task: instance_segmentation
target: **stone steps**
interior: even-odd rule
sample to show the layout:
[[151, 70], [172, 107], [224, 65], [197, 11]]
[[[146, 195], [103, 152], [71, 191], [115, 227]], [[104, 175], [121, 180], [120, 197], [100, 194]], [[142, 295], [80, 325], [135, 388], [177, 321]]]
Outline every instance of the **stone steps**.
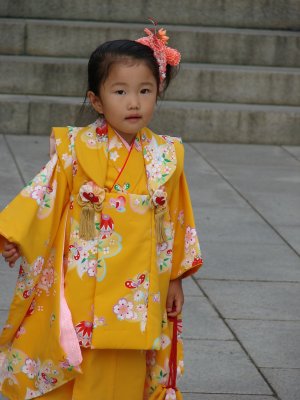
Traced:
[[144, 24], [148, 15], [159, 20], [160, 24], [166, 23], [180, 25], [210, 26], [274, 29], [292, 29], [296, 30], [300, 28], [300, 13], [299, 0], [189, 0], [182, 1], [176, 0], [143, 0], [139, 2], [135, 0], [120, 0], [116, 1], [106, 0], [64, 0], [52, 0], [51, 2], [44, 0], [0, 0], [0, 17], [7, 17], [57, 19], [110, 21], [121, 22], [140, 22]]
[[[186, 141], [229, 142], [243, 143], [284, 144], [295, 145], [299, 143], [300, 107], [275, 106], [240, 104], [212, 103], [165, 101], [158, 104], [154, 119], [150, 127], [159, 132], [172, 135], [179, 135]], [[49, 135], [51, 126], [61, 126], [74, 124], [79, 118], [84, 125], [94, 119], [94, 115], [87, 110], [80, 118], [80, 111], [83, 99], [75, 97], [32, 96], [12, 95], [0, 95], [0, 114], [1, 126], [0, 133], [15, 134]]]
[[[170, 25], [164, 25], [171, 37], [170, 45], [181, 50], [182, 59], [186, 62], [240, 65], [280, 66], [287, 67], [300, 67], [300, 34], [296, 32], [276, 30], [242, 29], [182, 26]], [[0, 18], [0, 54], [29, 55], [60, 57], [71, 57], [88, 58], [92, 49], [97, 47], [103, 41], [121, 38], [128, 38], [133, 40], [143, 35], [144, 24], [131, 23], [91, 22], [60, 20], [46, 20], [6, 18]]]
[[[54, 0], [50, 2], [43, 0], [1, 0], [0, 5], [0, 101], [1, 133], [32, 134], [49, 134], [50, 126], [74, 124], [86, 90], [86, 69], [88, 57], [93, 49], [102, 42], [123, 37], [134, 39], [143, 35], [143, 29], [148, 23], [147, 16], [155, 16], [171, 36], [170, 45], [179, 49], [183, 55], [180, 74], [170, 87], [164, 101], [160, 103], [152, 127], [160, 133], [178, 134], [186, 140], [249, 143], [300, 144], [300, 33], [300, 11], [299, 0], [188, 0], [184, 2], [165, 0], [143, 0], [139, 3], [131, 0], [108, 1], [88, 0]], [[91, 113], [82, 120], [88, 122], [96, 116]]]
[[[300, 69], [294, 68], [236, 66], [201, 64], [181, 63], [180, 73], [167, 92], [166, 99], [170, 100], [191, 101], [280, 105], [292, 105], [296, 106], [300, 104]], [[64, 96], [80, 96], [84, 97], [86, 89], [86, 79], [87, 59], [57, 58], [29, 56], [1, 56], [0, 57], [0, 93]]]

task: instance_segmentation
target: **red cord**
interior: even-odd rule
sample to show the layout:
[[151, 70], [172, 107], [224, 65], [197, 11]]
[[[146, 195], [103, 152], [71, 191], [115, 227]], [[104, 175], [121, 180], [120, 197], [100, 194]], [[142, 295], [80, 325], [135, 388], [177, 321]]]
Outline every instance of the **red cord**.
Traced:
[[170, 355], [169, 364], [169, 376], [168, 381], [167, 388], [172, 388], [176, 390], [177, 369], [177, 337], [178, 325], [178, 321], [177, 317], [169, 317], [169, 321], [173, 322], [173, 334], [172, 338]]
[[114, 187], [119, 178], [123, 172], [125, 168], [130, 155], [134, 145], [135, 140], [133, 140], [131, 144], [130, 149], [128, 153], [127, 157], [124, 164], [123, 164], [122, 168], [119, 173], [112, 186], [110, 190], [108, 191], [111, 192], [111, 191]]

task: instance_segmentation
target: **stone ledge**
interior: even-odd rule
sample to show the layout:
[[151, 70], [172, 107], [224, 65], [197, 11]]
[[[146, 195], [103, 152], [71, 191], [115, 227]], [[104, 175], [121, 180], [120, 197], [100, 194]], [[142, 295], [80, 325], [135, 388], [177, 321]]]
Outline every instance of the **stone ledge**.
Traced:
[[[300, 35], [295, 32], [278, 30], [242, 29], [202, 27], [167, 25], [165, 26], [170, 36], [170, 46], [180, 49], [183, 61], [190, 62], [247, 65], [300, 66]], [[104, 41], [122, 38], [128, 38], [133, 40], [143, 35], [144, 25], [135, 23], [89, 22], [62, 20], [50, 20], [14, 19], [0, 18], [0, 53], [5, 54], [25, 54], [42, 56], [67, 57], [89, 57], [91, 51]], [[25, 41], [24, 32], [25, 24], [27, 33], [26, 42], [26, 48], [24, 51]]]
[[[256, 67], [182, 63], [179, 75], [166, 93], [166, 100], [236, 103], [282, 105], [298, 106], [300, 102], [300, 69], [292, 68]], [[58, 96], [84, 96], [86, 89], [86, 81], [87, 59], [62, 58], [19, 56], [0, 56], [0, 91], [3, 93]]]
[[[150, 127], [159, 133], [181, 136], [185, 141], [236, 143], [246, 143], [296, 145], [300, 144], [299, 128], [300, 124], [300, 107], [266, 106], [241, 104], [206, 103], [166, 101], [159, 103], [153, 122]], [[0, 108], [3, 133], [14, 134], [49, 135], [51, 126], [73, 125], [79, 116], [79, 111], [82, 104], [82, 98], [38, 96], [0, 95]], [[95, 118], [95, 114], [87, 113], [84, 118], [79, 119], [78, 125], [84, 125]]]
[[131, 0], [110, 1], [86, 0], [83, 7], [82, 0], [55, 0], [50, 2], [45, 0], [2, 0], [0, 4], [0, 16], [7, 17], [38, 18], [56, 19], [91, 20], [131, 22], [140, 22], [146, 25], [148, 16], [152, 16], [162, 24], [168, 23], [193, 25], [239, 27], [281, 29], [300, 29], [300, 13], [298, 0], [225, 0], [221, 1], [193, 0], [180, 1], [166, 0], [162, 2], [158, 0], [143, 0], [139, 2]]

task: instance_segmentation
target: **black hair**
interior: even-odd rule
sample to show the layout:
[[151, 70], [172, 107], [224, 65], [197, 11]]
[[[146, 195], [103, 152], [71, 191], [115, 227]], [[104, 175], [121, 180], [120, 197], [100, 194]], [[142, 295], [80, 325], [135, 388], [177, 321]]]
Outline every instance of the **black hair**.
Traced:
[[159, 95], [162, 95], [168, 87], [171, 80], [176, 75], [176, 69], [168, 64], [167, 67], [166, 76], [163, 88], [159, 93], [159, 86], [160, 80], [159, 71], [159, 67], [153, 51], [150, 47], [131, 40], [114, 40], [103, 43], [94, 50], [90, 57], [88, 65], [88, 89], [99, 96], [99, 92], [100, 86], [104, 83], [108, 76], [112, 65], [123, 60], [129, 59], [134, 60], [140, 60], [145, 62], [152, 72], [157, 84], [157, 91]]
[[[107, 78], [111, 68], [115, 63], [120, 62], [135, 61], [135, 60], [145, 62], [152, 72], [157, 84], [157, 93], [158, 97], [162, 98], [171, 81], [177, 74], [178, 68], [167, 64], [166, 73], [166, 77], [164, 81], [163, 88], [160, 88], [160, 83], [159, 66], [153, 51], [150, 47], [135, 41], [124, 39], [126, 40], [119, 40], [107, 41], [96, 48], [92, 53], [89, 59], [88, 66], [88, 84], [84, 102], [77, 116], [75, 124], [77, 125], [83, 122], [85, 124], [96, 117], [92, 108], [86, 110], [87, 92], [91, 91], [98, 96], [100, 95], [100, 88]], [[90, 115], [84, 115], [85, 111], [89, 111]]]

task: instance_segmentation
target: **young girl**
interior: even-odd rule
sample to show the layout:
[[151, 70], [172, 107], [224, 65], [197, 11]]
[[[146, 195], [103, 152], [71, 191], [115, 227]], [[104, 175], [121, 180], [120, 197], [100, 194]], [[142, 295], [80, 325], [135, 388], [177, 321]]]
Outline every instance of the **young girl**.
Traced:
[[4, 257], [11, 267], [22, 254], [22, 260], [13, 300], [7, 322], [0, 338], [0, 382], [2, 393], [10, 399], [96, 399], [103, 400], [182, 399], [175, 378], [183, 373], [183, 366], [180, 312], [183, 304], [182, 278], [195, 273], [202, 263], [188, 190], [183, 169], [183, 147], [180, 139], [154, 134], [147, 126], [152, 117], [158, 96], [162, 94], [169, 84], [174, 67], [179, 64], [181, 54], [167, 46], [166, 32], [161, 29], [157, 32], [145, 29], [147, 36], [136, 41], [118, 40], [105, 43], [97, 48], [90, 57], [88, 68], [88, 99], [100, 117], [93, 123], [84, 128], [72, 127], [53, 128], [56, 151], [52, 158], [42, 170], [0, 214], [0, 247]]

